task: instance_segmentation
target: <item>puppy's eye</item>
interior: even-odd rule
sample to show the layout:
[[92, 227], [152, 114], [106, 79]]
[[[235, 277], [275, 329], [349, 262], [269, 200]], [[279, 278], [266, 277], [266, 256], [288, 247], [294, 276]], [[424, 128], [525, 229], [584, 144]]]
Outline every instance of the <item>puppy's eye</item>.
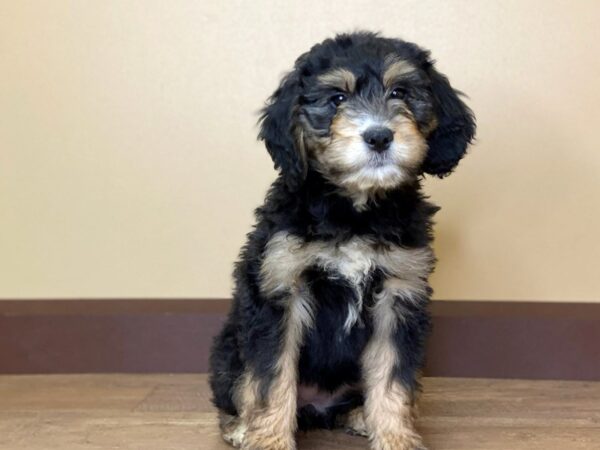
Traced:
[[347, 100], [347, 96], [344, 94], [338, 93], [330, 98], [330, 100], [335, 106], [339, 106], [339, 105]]
[[391, 92], [390, 97], [392, 99], [403, 99], [406, 97], [407, 93], [406, 89], [399, 87], [397, 87]]

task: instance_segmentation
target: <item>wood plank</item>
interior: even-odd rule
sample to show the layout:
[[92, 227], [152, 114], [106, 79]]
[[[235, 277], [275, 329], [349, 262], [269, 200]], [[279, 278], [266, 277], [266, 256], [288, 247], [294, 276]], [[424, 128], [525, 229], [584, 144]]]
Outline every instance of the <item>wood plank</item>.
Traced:
[[[74, 375], [0, 376], [0, 449], [5, 450], [90, 450], [107, 449], [146, 450], [228, 450], [228, 446], [221, 441], [218, 431], [216, 414], [211, 405], [206, 375], [185, 374], [181, 375]], [[417, 424], [431, 450], [535, 450], [560, 449], [587, 450], [600, 449], [600, 382], [425, 378], [421, 407], [422, 417]], [[356, 450], [369, 448], [366, 439], [346, 435], [342, 432], [318, 431], [298, 434], [299, 450]]]

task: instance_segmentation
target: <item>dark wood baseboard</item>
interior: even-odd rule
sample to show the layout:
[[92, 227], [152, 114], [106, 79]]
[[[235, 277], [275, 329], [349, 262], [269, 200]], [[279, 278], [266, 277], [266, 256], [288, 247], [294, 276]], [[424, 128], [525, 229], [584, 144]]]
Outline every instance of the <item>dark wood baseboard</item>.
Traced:
[[[0, 300], [0, 373], [59, 373], [126, 372], [138, 373], [163, 372], [206, 372], [210, 342], [222, 325], [230, 304], [229, 300], [140, 300]], [[434, 330], [430, 340], [426, 376], [548, 379], [600, 380], [600, 304], [516, 302], [433, 301]]]

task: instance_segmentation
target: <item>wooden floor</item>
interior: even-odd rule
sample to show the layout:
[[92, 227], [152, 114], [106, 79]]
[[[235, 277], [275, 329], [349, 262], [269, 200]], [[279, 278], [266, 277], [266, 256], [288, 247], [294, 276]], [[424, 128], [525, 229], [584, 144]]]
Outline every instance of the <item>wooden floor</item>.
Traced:
[[[0, 376], [0, 450], [102, 449], [155, 450], [224, 450], [228, 448], [219, 438], [215, 413], [210, 404], [205, 375], [38, 375], [34, 376]], [[441, 450], [600, 449], [600, 383], [585, 382], [519, 381], [470, 379], [431, 379], [425, 379], [419, 427], [430, 449]], [[341, 432], [320, 431], [299, 434], [299, 450], [352, 449], [368, 449], [367, 441], [362, 438], [348, 436]]]

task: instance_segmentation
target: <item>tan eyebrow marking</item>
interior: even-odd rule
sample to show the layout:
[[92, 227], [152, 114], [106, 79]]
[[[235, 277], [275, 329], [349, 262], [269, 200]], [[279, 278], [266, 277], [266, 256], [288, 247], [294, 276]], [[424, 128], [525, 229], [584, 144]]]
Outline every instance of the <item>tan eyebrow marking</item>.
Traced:
[[318, 77], [318, 81], [323, 84], [332, 87], [337, 88], [346, 92], [353, 92], [355, 88], [356, 84], [356, 78], [354, 74], [349, 70], [341, 68], [337, 68], [323, 74]]
[[383, 75], [383, 82], [385, 87], [388, 88], [396, 81], [401, 77], [417, 70], [410, 62], [405, 60], [393, 59], [389, 64], [386, 69]]

